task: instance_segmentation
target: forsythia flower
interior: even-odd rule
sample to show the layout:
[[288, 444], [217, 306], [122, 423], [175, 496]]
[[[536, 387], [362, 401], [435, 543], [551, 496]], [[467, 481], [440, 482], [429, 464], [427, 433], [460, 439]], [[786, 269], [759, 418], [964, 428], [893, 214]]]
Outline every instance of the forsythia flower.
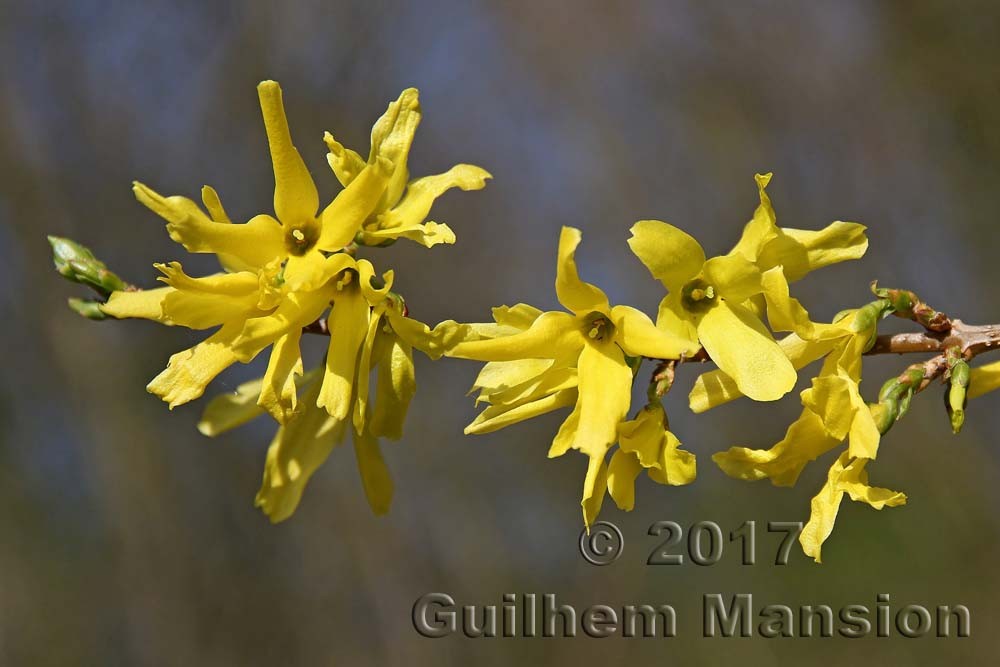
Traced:
[[[201, 194], [209, 216], [187, 197], [163, 197], [138, 182], [134, 189], [139, 200], [166, 219], [169, 235], [191, 252], [215, 253], [227, 272], [197, 279], [186, 275], [179, 263], [157, 264], [166, 287], [143, 291], [115, 291], [100, 310], [116, 318], [144, 318], [195, 329], [219, 329], [200, 344], [172, 356], [167, 367], [146, 387], [174, 407], [199, 397], [218, 374], [236, 362], [248, 363], [268, 347], [272, 348], [264, 377], [212, 402], [199, 428], [213, 436], [267, 411], [281, 425], [268, 453], [263, 484], [256, 501], [274, 522], [289, 517], [297, 505], [306, 482], [351, 425], [359, 467], [368, 497], [376, 512], [386, 511], [393, 490], [375, 438], [383, 436], [398, 440], [414, 388], [413, 348], [438, 359], [451, 344], [467, 336], [465, 327], [449, 321], [432, 328], [408, 317], [401, 297], [391, 292], [393, 271], [378, 276], [369, 260], [353, 258], [353, 241], [364, 243], [373, 229], [380, 243], [407, 236], [428, 245], [455, 239], [448, 227], [423, 222], [435, 198], [454, 185], [466, 190], [482, 188], [489, 174], [480, 168], [461, 164], [445, 174], [409, 181], [406, 160], [420, 116], [417, 90], [408, 88], [373, 127], [369, 161], [355, 160], [327, 135], [331, 150], [330, 162], [345, 188], [320, 212], [316, 186], [291, 140], [278, 84], [265, 80], [258, 88], [275, 179], [274, 216], [262, 214], [243, 224], [231, 224], [214, 190], [206, 186]], [[329, 309], [325, 328], [331, 337], [323, 368], [304, 377], [300, 341], [304, 328], [316, 324]], [[374, 404], [371, 400], [370, 372], [377, 371]]]
[[[657, 328], [646, 315], [629, 306], [610, 306], [604, 291], [579, 279], [574, 254], [582, 236], [578, 229], [564, 227], [560, 236], [555, 287], [559, 301], [569, 312], [538, 312], [523, 306], [517, 307], [518, 322], [505, 318], [510, 311], [494, 311], [498, 325], [474, 325], [471, 338], [448, 351], [449, 356], [511, 365], [486, 369], [476, 384], [488, 391], [481, 399], [490, 401], [493, 414], [469, 428], [483, 433], [484, 423], [497, 428], [524, 418], [573, 404], [574, 408], [561, 427], [549, 451], [549, 457], [560, 456], [572, 447], [590, 457], [582, 501], [585, 521], [590, 525], [605, 491], [608, 472], [606, 454], [618, 438], [618, 426], [629, 410], [633, 372], [625, 356], [673, 359], [696, 353], [700, 347], [693, 341]], [[508, 390], [500, 389], [511, 376], [522, 380]], [[505, 336], [504, 325], [517, 330]], [[508, 415], [500, 422], [500, 414]]]
[[[821, 546], [832, 530], [840, 502], [845, 492], [854, 500], [864, 500], [877, 509], [905, 504], [905, 494], [868, 487], [865, 465], [876, 457], [880, 439], [878, 407], [868, 405], [860, 395], [861, 357], [869, 345], [883, 310], [879, 301], [863, 308], [846, 313], [831, 326], [813, 325], [818, 332], [815, 340], [803, 340], [796, 334], [791, 334], [803, 344], [795, 346], [795, 360], [804, 364], [827, 354], [822, 369], [809, 388], [800, 393], [803, 409], [799, 418], [789, 426], [784, 438], [767, 451], [736, 447], [713, 456], [713, 460], [730, 476], [747, 480], [769, 478], [776, 486], [791, 486], [796, 482], [804, 466], [848, 439], [849, 445], [831, 469], [827, 484], [812, 501], [812, 514], [800, 537], [804, 552], [819, 562], [821, 558]], [[702, 388], [715, 383], [710, 381], [701, 383]]]
[[[760, 203], [737, 245], [729, 254], [708, 259], [697, 241], [676, 227], [660, 221], [646, 220], [634, 224], [629, 242], [633, 251], [669, 292], [660, 305], [657, 326], [697, 339], [720, 369], [734, 381], [740, 393], [758, 401], [776, 400], [792, 389], [796, 379], [796, 369], [761, 321], [758, 299], [765, 292], [778, 310], [789, 309], [786, 282], [799, 279], [810, 271], [837, 262], [862, 256], [867, 246], [863, 226], [851, 223], [836, 222], [818, 232], [779, 228], [765, 189], [770, 180], [770, 174], [757, 176]], [[779, 275], [771, 273], [770, 285], [765, 283], [764, 275], [774, 269]], [[784, 296], [779, 300], [776, 283], [783, 284]]]

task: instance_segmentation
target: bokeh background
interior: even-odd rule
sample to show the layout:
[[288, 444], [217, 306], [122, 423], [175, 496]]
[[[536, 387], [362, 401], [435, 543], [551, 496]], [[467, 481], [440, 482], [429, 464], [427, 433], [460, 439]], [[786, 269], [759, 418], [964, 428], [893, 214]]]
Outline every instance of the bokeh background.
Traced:
[[[55, 2], [0, 1], [0, 344], [0, 662], [4, 665], [212, 665], [666, 663], [987, 664], [997, 651], [1000, 395], [976, 400], [962, 435], [952, 437], [938, 391], [928, 391], [885, 440], [872, 481], [910, 494], [908, 506], [879, 512], [846, 501], [820, 567], [795, 550], [787, 568], [769, 564], [775, 536], [758, 535], [758, 565], [742, 566], [732, 544], [716, 566], [647, 567], [644, 559], [657, 543], [645, 530], [655, 520], [716, 521], [728, 532], [747, 520], [804, 520], [831, 457], [811, 466], [793, 490], [729, 480], [710, 462], [710, 454], [734, 444], [770, 445], [799, 411], [796, 392], [774, 406], [737, 403], [698, 417], [686, 412], [685, 394], [697, 370], [685, 367], [668, 402], [673, 427], [701, 462], [698, 483], [683, 489], [641, 484], [636, 511], [625, 515], [606, 502], [603, 518], [620, 524], [628, 544], [620, 561], [595, 569], [577, 555], [583, 456], [546, 460], [545, 452], [562, 415], [552, 415], [483, 437], [461, 435], [476, 411], [464, 393], [478, 370], [472, 362], [419, 360], [419, 386], [404, 440], [384, 447], [397, 484], [392, 513], [376, 519], [366, 506], [350, 448], [339, 448], [314, 478], [294, 519], [274, 527], [252, 507], [272, 426], [262, 421], [212, 441], [194, 430], [202, 403], [170, 411], [143, 388], [172, 352], [195, 343], [197, 334], [141, 322], [89, 323], [65, 309], [65, 298], [83, 293], [53, 274], [45, 234], [69, 235], [87, 244], [128, 280], [152, 285], [152, 262], [181, 258], [191, 271], [213, 271], [211, 258], [187, 256], [169, 241], [160, 220], [133, 200], [128, 184], [138, 178], [165, 192], [195, 196], [203, 183], [215, 185], [234, 219], [269, 210], [272, 178], [254, 87], [264, 77], [281, 81], [296, 142], [327, 197], [336, 193], [320, 137], [326, 128], [364, 153], [371, 124], [404, 86], [420, 87], [425, 115], [411, 160], [413, 174], [436, 173], [459, 161], [484, 165], [496, 176], [484, 192], [447, 194], [433, 213], [458, 231], [458, 245], [427, 250], [403, 242], [383, 252], [415, 315], [427, 321], [485, 319], [493, 305], [523, 301], [554, 308], [554, 257], [560, 225], [582, 227], [581, 272], [613, 297], [653, 313], [661, 292], [624, 244], [631, 222], [654, 216], [695, 233], [711, 254], [726, 251], [757, 204], [753, 173], [774, 170], [771, 192], [781, 225], [816, 229], [837, 218], [867, 223], [872, 248], [862, 261], [821, 271], [799, 284], [798, 295], [818, 318], [867, 301], [870, 279], [915, 289], [930, 302], [973, 323], [1000, 320], [1000, 234], [1000, 6], [993, 2], [574, 2]], [[431, 590], [452, 593], [461, 604], [499, 604], [503, 592], [551, 592], [574, 605], [670, 602], [681, 617], [677, 639], [429, 640], [416, 636], [409, 617], [414, 599]], [[974, 616], [971, 639], [701, 639], [700, 598], [713, 593], [752, 593], [760, 604], [875, 604], [876, 593], [890, 593], [893, 604], [966, 604]], [[878, 358], [867, 365], [868, 393], [911, 360]], [[236, 368], [211, 389], [223, 392], [261, 368]]]

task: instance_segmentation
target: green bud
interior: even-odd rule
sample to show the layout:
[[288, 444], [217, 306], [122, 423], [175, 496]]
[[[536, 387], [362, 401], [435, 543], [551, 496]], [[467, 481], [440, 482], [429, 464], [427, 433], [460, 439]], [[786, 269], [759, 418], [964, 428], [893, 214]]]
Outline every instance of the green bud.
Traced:
[[869, 404], [869, 408], [877, 426], [879, 433], [883, 435], [889, 431], [898, 418], [898, 404], [896, 400], [891, 398], [874, 404]]
[[106, 265], [95, 257], [89, 249], [67, 238], [49, 236], [48, 239], [52, 248], [54, 265], [58, 273], [68, 280], [89, 286], [102, 296], [107, 297], [111, 292], [124, 290], [127, 286], [117, 275], [107, 269]]
[[959, 360], [952, 366], [950, 374], [949, 385], [945, 401], [951, 424], [954, 433], [959, 433], [964, 423], [967, 400], [967, 391], [969, 383], [970, 373], [969, 365], [963, 360]]
[[98, 321], [106, 319], [107, 315], [100, 309], [101, 303], [97, 301], [74, 298], [69, 298], [68, 303], [69, 307], [83, 317], [92, 320]]

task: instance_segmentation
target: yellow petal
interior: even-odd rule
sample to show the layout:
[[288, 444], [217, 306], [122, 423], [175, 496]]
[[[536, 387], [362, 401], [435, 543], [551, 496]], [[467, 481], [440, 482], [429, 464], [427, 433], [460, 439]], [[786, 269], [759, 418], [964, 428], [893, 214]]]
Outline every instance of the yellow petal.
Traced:
[[780, 264], [789, 282], [793, 282], [802, 278], [810, 272], [832, 264], [861, 258], [866, 252], [868, 244], [864, 226], [856, 223], [836, 221], [819, 231], [811, 231], [787, 228], [781, 228], [780, 233], [762, 248], [758, 257], [758, 263], [762, 269], [767, 269]]
[[362, 433], [366, 427], [366, 422], [370, 412], [368, 405], [369, 399], [370, 378], [372, 367], [372, 354], [376, 336], [379, 331], [380, 324], [383, 320], [384, 307], [372, 309], [369, 321], [368, 328], [362, 345], [357, 367], [355, 398], [353, 413], [353, 422], [356, 433]]
[[391, 346], [384, 359], [380, 360], [378, 365], [375, 402], [369, 429], [372, 435], [398, 440], [402, 435], [403, 426], [410, 402], [416, 390], [415, 373], [411, 346], [392, 335]]
[[612, 443], [617, 440], [617, 426], [624, 418], [629, 409], [631, 397], [632, 371], [625, 362], [623, 352], [614, 344], [588, 343], [581, 352], [578, 364], [580, 421], [573, 447], [592, 457], [603, 457]]
[[112, 293], [107, 303], [101, 305], [101, 311], [110, 316], [119, 319], [134, 318], [155, 320], [168, 325], [174, 325], [163, 313], [163, 303], [166, 297], [176, 291], [172, 286], [153, 289], [127, 292], [120, 291]]
[[611, 314], [615, 327], [615, 341], [629, 356], [663, 359], [677, 359], [683, 356], [691, 356], [698, 352], [700, 345], [692, 340], [679, 337], [659, 328], [642, 312], [629, 306], [619, 305], [611, 309]]
[[619, 446], [622, 451], [635, 454], [640, 465], [647, 468], [660, 466], [666, 430], [665, 413], [661, 404], [657, 402], [642, 409], [634, 420], [622, 422], [619, 426]]
[[590, 458], [588, 469], [584, 484], [583, 495], [581, 503], [585, 525], [589, 528], [595, 521], [600, 511], [607, 488], [608, 467], [603, 455]]
[[526, 359], [502, 362], [487, 362], [478, 375], [470, 392], [483, 389], [486, 396], [521, 384], [537, 377], [553, 366], [554, 361], [546, 359]]
[[383, 303], [393, 284], [394, 274], [392, 270], [386, 271], [381, 278], [383, 285], [379, 288], [375, 288], [372, 281], [375, 277], [375, 271], [371, 262], [365, 259], [361, 259], [357, 261], [357, 267], [359, 284], [363, 294], [371, 307], [376, 307]]
[[533, 418], [560, 408], [572, 405], [577, 401], [577, 390], [573, 388], [556, 392], [529, 402], [524, 402], [512, 408], [506, 405], [490, 406], [476, 417], [464, 430], [464, 434], [483, 434], [492, 432], [518, 422]]
[[[353, 257], [345, 253], [339, 252], [326, 257], [320, 251], [311, 251], [305, 256], [309, 259], [299, 258], [299, 265], [294, 267], [292, 274], [289, 276], [286, 266], [285, 279], [291, 292], [309, 292], [320, 289], [332, 280], [339, 278], [343, 271], [350, 269], [357, 270], [358, 266]], [[290, 257], [289, 265], [293, 264]]]
[[326, 412], [315, 405], [320, 385], [318, 378], [308, 388], [303, 398], [303, 410], [285, 425], [280, 427], [268, 450], [262, 484], [255, 499], [255, 506], [260, 507], [273, 523], [280, 522], [290, 517], [299, 503], [307, 481], [325, 460], [334, 447], [342, 441], [346, 422], [331, 418]]
[[183, 245], [191, 253], [213, 253], [235, 259], [248, 267], [261, 268], [277, 257], [285, 255], [284, 237], [280, 224], [270, 216], [260, 215], [243, 224], [218, 224], [210, 219], [190, 200], [183, 197], [164, 197], [141, 183], [135, 182], [133, 188], [136, 198], [167, 221], [167, 230], [172, 240]]
[[354, 448], [358, 467], [366, 497], [373, 512], [377, 515], [382, 515], [388, 512], [393, 495], [393, 483], [387, 467], [382, 456], [377, 439], [366, 430], [359, 434], [355, 433]]
[[407, 158], [415, 133], [421, 119], [418, 90], [414, 88], [408, 88], [401, 93], [397, 100], [389, 104], [387, 111], [375, 124], [372, 130], [369, 164], [378, 158], [388, 159], [393, 165], [393, 172], [378, 210], [393, 206], [399, 199], [408, 180]]
[[672, 292], [677, 291], [700, 271], [705, 261], [705, 254], [699, 243], [692, 237], [678, 228], [664, 222], [653, 220], [645, 220], [635, 223], [631, 229], [632, 237], [627, 241], [633, 252], [656, 279]]
[[976, 398], [1000, 388], [1000, 362], [993, 362], [971, 369], [969, 386], [967, 392], [968, 399]]
[[561, 456], [567, 452], [573, 446], [579, 425], [580, 408], [576, 392], [571, 395], [575, 405], [569, 416], [562, 423], [550, 446], [547, 456], [553, 458]]
[[745, 226], [740, 240], [734, 248], [730, 251], [730, 255], [739, 254], [751, 261], [755, 261], [766, 243], [780, 234], [776, 224], [776, 217], [769, 198], [766, 193], [766, 189], [772, 177], [771, 173], [755, 175], [760, 202], [754, 213], [753, 218]]
[[608, 467], [607, 480], [608, 490], [618, 508], [624, 511], [630, 511], [634, 508], [635, 494], [635, 481], [643, 468], [634, 454], [618, 449], [612, 456]]
[[180, 263], [172, 262], [167, 264], [154, 264], [164, 275], [159, 279], [177, 290], [166, 295], [162, 303], [163, 315], [170, 322], [194, 329], [203, 329], [215, 327], [229, 321], [261, 315], [257, 308], [259, 281], [257, 274], [246, 272], [217, 274], [199, 278], [193, 278], [185, 274]]
[[580, 280], [575, 260], [575, 251], [583, 236], [578, 229], [564, 226], [561, 232], [558, 251], [556, 282], [555, 286], [558, 300], [567, 309], [579, 315], [585, 315], [591, 312], [608, 313], [609, 307], [607, 296], [599, 288]]
[[354, 385], [361, 348], [368, 329], [370, 308], [358, 289], [346, 289], [337, 295], [328, 319], [331, 340], [328, 348], [325, 372], [317, 404], [325, 408], [334, 419], [345, 419], [350, 412]]
[[200, 432], [207, 437], [213, 437], [244, 424], [266, 413], [257, 403], [262, 384], [262, 377], [240, 384], [234, 392], [228, 392], [214, 397], [207, 405], [197, 426]]
[[279, 220], [285, 225], [293, 225], [315, 218], [319, 205], [319, 198], [315, 184], [298, 151], [293, 145], [283, 105], [281, 88], [276, 81], [263, 81], [258, 86], [258, 93], [270, 150], [275, 180], [274, 209]]
[[745, 308], [721, 300], [706, 312], [698, 326], [699, 339], [716, 365], [733, 379], [744, 395], [756, 401], [772, 401], [780, 398], [793, 388], [796, 381], [796, 370], [761, 322]]
[[[224, 224], [232, 224], [231, 220], [227, 214], [216, 191], [208, 185], [202, 187], [202, 200], [213, 222]], [[228, 272], [234, 272], [252, 271], [258, 268], [241, 260], [240, 258], [223, 253], [218, 255], [219, 264]]]
[[510, 326], [522, 330], [528, 329], [544, 312], [530, 305], [522, 303], [519, 303], [511, 307], [505, 306], [496, 307], [492, 309], [492, 316], [497, 324]]
[[[436, 199], [452, 188], [457, 187], [464, 191], [472, 191], [484, 188], [486, 180], [492, 177], [489, 172], [477, 166], [466, 164], [459, 164], [441, 174], [422, 177], [414, 180], [407, 185], [405, 193], [400, 201], [391, 209], [381, 214], [375, 222], [365, 231], [375, 234], [381, 234], [380, 238], [394, 238], [398, 236], [406, 236], [402, 230], [413, 230], [426, 220]], [[439, 226], [450, 232], [444, 224]]]
[[347, 187], [359, 175], [366, 165], [365, 160], [356, 152], [343, 146], [340, 142], [336, 141], [330, 132], [326, 132], [323, 137], [329, 151], [327, 158], [328, 162], [342, 186]]
[[545, 313], [536, 319], [528, 329], [521, 333], [501, 338], [463, 342], [458, 344], [448, 352], [447, 356], [485, 361], [509, 361], [532, 358], [553, 359], [572, 359], [584, 345], [584, 339], [576, 318], [566, 313], [552, 311]]
[[412, 318], [403, 316], [394, 309], [390, 309], [385, 312], [392, 329], [402, 340], [412, 347], [419, 350], [430, 358], [435, 360], [446, 354], [450, 353], [458, 344], [469, 338], [469, 329], [468, 325], [458, 323], [452, 320], [447, 320], [439, 323], [432, 329], [427, 325]]
[[685, 310], [681, 304], [681, 294], [679, 291], [670, 293], [662, 299], [659, 305], [656, 323], [657, 328], [662, 330], [675, 337], [693, 341], [697, 340], [697, 328], [694, 320]]
[[233, 345], [233, 351], [241, 362], [248, 363], [261, 351], [280, 337], [295, 329], [299, 329], [315, 321], [328, 307], [335, 289], [331, 286], [325, 289], [311, 292], [289, 292], [274, 312], [268, 315], [248, 319], [242, 326], [242, 330]]
[[750, 481], [769, 478], [775, 486], [793, 486], [806, 465], [839, 444], [843, 441], [830, 435], [817, 415], [807, 408], [801, 412], [798, 419], [789, 426], [783, 439], [767, 450], [733, 447], [727, 451], [713, 454], [713, 461], [730, 477]]
[[[742, 397], [743, 395], [732, 378], [722, 370], [714, 370], [702, 374], [697, 378], [689, 395], [689, 408], [696, 413], [701, 413], [728, 402]], [[799, 370], [827, 354], [837, 345], [837, 341], [832, 339], [823, 339], [816, 341], [805, 341], [793, 333], [778, 342], [780, 347], [795, 369]]]
[[392, 163], [383, 158], [379, 158], [373, 163], [368, 164], [356, 178], [336, 196], [320, 215], [321, 231], [316, 247], [321, 250], [331, 252], [339, 251], [353, 241], [363, 222], [375, 209], [384, 192], [392, 171]]
[[702, 271], [704, 279], [713, 286], [719, 295], [731, 303], [741, 303], [762, 291], [760, 271], [757, 266], [739, 254], [714, 257], [705, 262]]
[[849, 452], [844, 452], [831, 467], [825, 484], [818, 494], [812, 499], [810, 517], [799, 537], [804, 552], [817, 562], [821, 562], [821, 546], [832, 532], [844, 493], [848, 493], [853, 500], [864, 502], [879, 510], [887, 506], [898, 506], [906, 503], [905, 494], [887, 489], [868, 486], [868, 476], [864, 468], [868, 460], [849, 457]]
[[403, 225], [383, 229], [367, 230], [362, 232], [363, 242], [370, 245], [377, 245], [385, 241], [402, 238], [413, 241], [427, 248], [440, 244], [455, 244], [456, 236], [448, 225], [434, 222], [427, 222], [420, 224]]
[[280, 424], [284, 424], [291, 418], [297, 406], [296, 383], [294, 377], [303, 375], [303, 367], [299, 344], [302, 333], [301, 328], [297, 328], [276, 339], [263, 380], [258, 401], [258, 405], [266, 410]]
[[693, 453], [680, 449], [681, 443], [673, 434], [667, 431], [659, 467], [647, 468], [648, 477], [660, 484], [675, 486], [689, 484], [695, 481], [697, 472], [696, 457]]
[[225, 325], [211, 336], [194, 347], [172, 355], [165, 370], [155, 377], [146, 387], [147, 391], [158, 396], [168, 403], [170, 409], [200, 397], [209, 383], [221, 372], [238, 360], [231, 347], [240, 330], [240, 321]]

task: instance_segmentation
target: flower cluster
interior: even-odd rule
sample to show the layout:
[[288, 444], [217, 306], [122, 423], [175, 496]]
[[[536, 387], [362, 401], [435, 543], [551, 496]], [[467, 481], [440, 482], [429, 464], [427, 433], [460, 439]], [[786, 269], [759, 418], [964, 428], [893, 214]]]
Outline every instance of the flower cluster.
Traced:
[[763, 320], [765, 316], [774, 331], [798, 330], [828, 352], [842, 327], [813, 324], [799, 302], [790, 297], [788, 283], [824, 266], [862, 256], [868, 246], [862, 225], [837, 221], [820, 231], [779, 228], [766, 189], [771, 175], [757, 175], [760, 203], [736, 246], [727, 254], [706, 259], [704, 250], [692, 236], [665, 222], [646, 220], [633, 224], [628, 245], [666, 290], [655, 324], [644, 314], [628, 306], [611, 306], [602, 290], [579, 279], [573, 255], [582, 235], [576, 229], [564, 228], [560, 238], [555, 285], [558, 300], [569, 312], [543, 313], [527, 305], [494, 309], [495, 324], [472, 324], [469, 340], [452, 348], [447, 355], [488, 362], [474, 384], [489, 407], [466, 429], [467, 433], [484, 433], [556, 409], [573, 406], [548, 450], [551, 458], [575, 448], [589, 458], [582, 499], [585, 524], [593, 523], [607, 492], [622, 510], [633, 509], [635, 480], [643, 470], [657, 483], [679, 485], [695, 480], [695, 458], [670, 430], [660, 396], [670, 387], [659, 378], [649, 394], [649, 402], [629, 421], [632, 382], [643, 358], [677, 362], [704, 352], [719, 366], [718, 379], [701, 381], [708, 404], [743, 395], [759, 401], [775, 401], [794, 388], [797, 356], [777, 342]]
[[[713, 361], [718, 368], [698, 376], [689, 395], [689, 408], [697, 414], [742, 397], [775, 402], [793, 390], [801, 370], [817, 362], [820, 370], [799, 396], [803, 410], [780, 441], [766, 450], [737, 446], [712, 457], [730, 477], [791, 487], [808, 463], [841, 446], [799, 539], [805, 553], [819, 561], [845, 495], [878, 509], [905, 504], [905, 494], [869, 485], [867, 467], [877, 457], [882, 436], [908, 411], [913, 396], [938, 378], [946, 383], [945, 405], [955, 433], [963, 426], [967, 400], [1000, 388], [1000, 362], [970, 369], [972, 356], [1000, 347], [1000, 326], [971, 327], [929, 307], [910, 291], [872, 286], [876, 301], [838, 314], [831, 322], [814, 322], [789, 285], [824, 266], [863, 257], [869, 244], [862, 224], [838, 221], [816, 231], [780, 227], [766, 189], [772, 175], [756, 175], [759, 204], [730, 252], [709, 258], [695, 238], [669, 223], [646, 219], [633, 224], [627, 245], [665, 290], [655, 320], [629, 305], [612, 305], [604, 291], [580, 278], [575, 256], [583, 234], [566, 226], [559, 237], [554, 290], [563, 310], [545, 312], [524, 303], [494, 308], [490, 323], [442, 322], [432, 327], [410, 317], [391, 270], [381, 272], [356, 252], [408, 239], [427, 247], [456, 241], [450, 227], [426, 220], [435, 200], [449, 189], [480, 190], [491, 175], [477, 166], [460, 164], [441, 174], [411, 179], [406, 163], [421, 115], [417, 90], [406, 89], [373, 126], [367, 159], [325, 134], [329, 165], [343, 189], [322, 208], [316, 185], [291, 139], [278, 84], [265, 80], [258, 88], [275, 180], [273, 211], [234, 225], [211, 186], [201, 190], [202, 207], [186, 197], [161, 195], [140, 182], [133, 187], [138, 200], [166, 220], [169, 236], [191, 253], [214, 253], [224, 270], [209, 276], [190, 277], [178, 261], [155, 265], [165, 286], [144, 291], [124, 282], [86, 249], [69, 240], [50, 237], [58, 273], [97, 291], [99, 300], [70, 299], [70, 307], [87, 318], [142, 318], [198, 330], [215, 330], [204, 341], [175, 355], [146, 388], [173, 407], [198, 399], [217, 375], [236, 363], [248, 363], [269, 349], [265, 374], [209, 401], [198, 428], [212, 437], [266, 414], [278, 423], [255, 503], [275, 522], [292, 516], [310, 477], [350, 432], [366, 496], [375, 513], [387, 512], [394, 488], [379, 447], [379, 438], [399, 439], [415, 386], [414, 349], [435, 360], [443, 356], [486, 362], [472, 387], [486, 407], [464, 431], [468, 434], [488, 433], [552, 411], [569, 409], [547, 452], [551, 459], [576, 449], [588, 460], [580, 504], [587, 528], [595, 521], [607, 494], [621, 510], [632, 510], [640, 473], [662, 485], [687, 485], [696, 478], [696, 460], [671, 430], [662, 399], [673, 384], [676, 367], [687, 361]], [[873, 352], [936, 352], [932, 359], [912, 365], [882, 386], [876, 401], [865, 401], [860, 388], [864, 355]], [[919, 323], [928, 336], [897, 348], [878, 334], [878, 322], [891, 314]], [[306, 332], [330, 336], [323, 362], [306, 373], [299, 343]], [[656, 363], [643, 405], [632, 408], [632, 390], [645, 359]]]
[[[194, 329], [217, 329], [198, 345], [173, 355], [167, 366], [146, 388], [174, 407], [200, 397], [214, 377], [236, 362], [248, 363], [270, 347], [265, 376], [211, 401], [198, 428], [211, 437], [267, 412], [280, 426], [267, 454], [264, 477], [256, 502], [273, 521], [284, 520], [295, 510], [308, 479], [350, 429], [364, 486], [372, 508], [379, 513], [387, 511], [393, 489], [376, 438], [399, 439], [414, 385], [413, 349], [435, 359], [463, 335], [464, 328], [450, 320], [432, 328], [409, 317], [402, 296], [392, 291], [394, 276], [390, 269], [379, 276], [369, 260], [355, 258], [357, 246], [382, 246], [404, 237], [427, 247], [456, 240], [449, 226], [425, 220], [435, 199], [451, 188], [479, 190], [491, 175], [479, 167], [461, 163], [444, 173], [411, 180], [406, 162], [421, 115], [417, 90], [406, 89], [373, 126], [368, 160], [326, 135], [329, 165], [344, 188], [321, 209], [317, 187], [290, 137], [279, 84], [268, 80], [257, 86], [274, 174], [273, 216], [265, 212], [237, 225], [229, 219], [214, 188], [202, 189], [203, 210], [192, 200], [179, 196], [164, 197], [142, 183], [134, 184], [136, 198], [167, 221], [168, 235], [190, 252], [216, 254], [225, 272], [203, 277], [189, 277], [178, 262], [156, 265], [166, 286], [151, 290], [117, 289], [100, 309], [104, 315], [119, 318], [143, 318]], [[306, 373], [300, 351], [300, 338], [309, 326], [321, 326], [331, 339], [323, 366]]]

